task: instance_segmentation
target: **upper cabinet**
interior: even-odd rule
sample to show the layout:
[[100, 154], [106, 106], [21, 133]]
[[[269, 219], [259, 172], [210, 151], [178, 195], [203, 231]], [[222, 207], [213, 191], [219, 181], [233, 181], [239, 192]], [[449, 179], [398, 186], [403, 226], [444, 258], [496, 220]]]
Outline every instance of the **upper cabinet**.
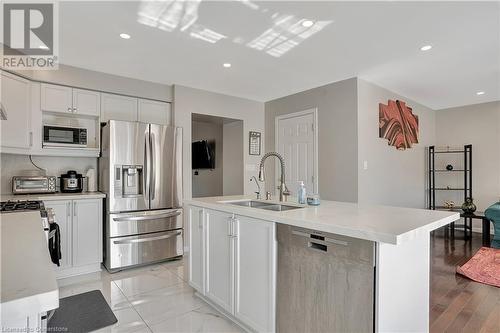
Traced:
[[171, 125], [171, 107], [170, 103], [148, 100], [143, 99], [139, 99], [138, 104], [138, 121], [147, 123], [151, 123], [163, 125]]
[[30, 90], [31, 82], [21, 77], [1, 71], [0, 74], [1, 97], [0, 95], [0, 107], [1, 147], [29, 149], [32, 143], [33, 135], [31, 128], [31, 92]]
[[63, 86], [48, 84], [41, 84], [41, 107], [42, 111], [56, 112], [61, 113], [80, 115], [86, 115], [99, 117], [100, 113], [100, 93], [95, 91], [79, 89]]
[[115, 120], [132, 121], [137, 121], [137, 98], [129, 97], [125, 96], [103, 93], [101, 95], [101, 122], [105, 122], [111, 119]]

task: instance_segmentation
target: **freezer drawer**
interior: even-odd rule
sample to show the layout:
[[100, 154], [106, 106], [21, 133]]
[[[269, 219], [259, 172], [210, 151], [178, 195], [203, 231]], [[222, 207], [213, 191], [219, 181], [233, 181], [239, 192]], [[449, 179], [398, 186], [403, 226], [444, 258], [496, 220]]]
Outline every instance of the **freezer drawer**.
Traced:
[[109, 271], [129, 266], [145, 264], [163, 260], [183, 255], [183, 231], [180, 229], [170, 231], [153, 233], [135, 236], [109, 238], [107, 241], [107, 252], [105, 258], [105, 265]]
[[182, 228], [182, 209], [167, 209], [165, 210], [143, 211], [139, 212], [114, 214], [109, 214], [107, 221], [107, 237], [115, 237], [135, 235]]

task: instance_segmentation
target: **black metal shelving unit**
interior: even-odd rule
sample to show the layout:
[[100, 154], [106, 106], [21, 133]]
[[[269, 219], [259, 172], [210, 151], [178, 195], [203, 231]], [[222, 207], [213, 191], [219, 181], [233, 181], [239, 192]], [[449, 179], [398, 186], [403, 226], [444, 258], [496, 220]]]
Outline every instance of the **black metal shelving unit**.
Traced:
[[[464, 145], [463, 149], [447, 149], [439, 150], [434, 146], [430, 146], [428, 150], [428, 177], [429, 187], [428, 208], [434, 210], [444, 210], [461, 211], [460, 207], [458, 207], [451, 209], [436, 204], [436, 191], [463, 191], [463, 203], [467, 197], [472, 198], [472, 145]], [[436, 169], [435, 162], [436, 154], [463, 154], [463, 168], [450, 170], [442, 169]], [[442, 188], [444, 187], [436, 188], [436, 176], [445, 173], [450, 173], [452, 172], [463, 172], [463, 182], [462, 186], [457, 188], [448, 187]], [[455, 226], [464, 228], [464, 238], [467, 239], [471, 238], [472, 234], [472, 218], [464, 217], [464, 225], [455, 225], [455, 223], [450, 224], [451, 233], [454, 234]]]

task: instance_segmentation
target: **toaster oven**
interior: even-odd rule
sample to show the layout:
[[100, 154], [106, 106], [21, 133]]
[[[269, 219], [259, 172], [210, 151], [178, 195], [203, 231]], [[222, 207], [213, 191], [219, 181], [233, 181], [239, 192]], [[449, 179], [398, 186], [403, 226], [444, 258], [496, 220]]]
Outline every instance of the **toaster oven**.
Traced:
[[26, 194], [49, 193], [56, 193], [56, 176], [14, 176], [12, 179], [12, 194]]

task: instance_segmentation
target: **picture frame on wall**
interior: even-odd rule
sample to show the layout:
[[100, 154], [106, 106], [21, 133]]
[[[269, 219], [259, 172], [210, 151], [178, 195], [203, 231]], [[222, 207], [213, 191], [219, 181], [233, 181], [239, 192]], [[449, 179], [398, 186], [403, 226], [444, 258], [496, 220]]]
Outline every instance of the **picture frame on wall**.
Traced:
[[261, 132], [251, 131], [249, 133], [249, 155], [257, 155], [257, 156], [261, 154]]

